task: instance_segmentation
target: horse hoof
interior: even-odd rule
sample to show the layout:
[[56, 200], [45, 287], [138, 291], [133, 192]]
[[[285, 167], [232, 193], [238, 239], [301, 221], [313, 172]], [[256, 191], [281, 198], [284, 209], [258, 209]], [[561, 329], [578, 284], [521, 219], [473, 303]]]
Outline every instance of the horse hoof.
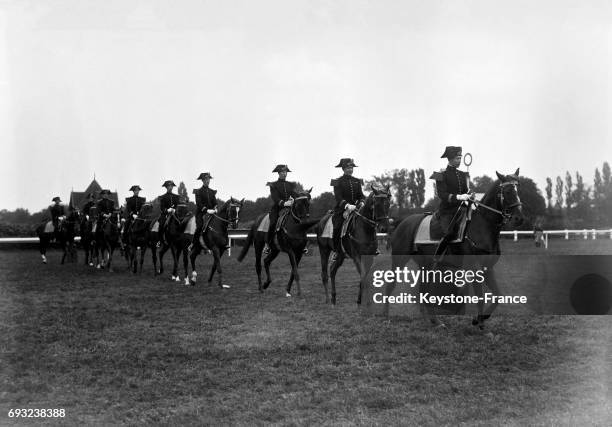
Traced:
[[185, 286], [190, 286], [191, 284], [189, 279], [187, 278], [185, 278], [184, 283]]
[[286, 292], [286, 297], [289, 298], [293, 296], [288, 292]]
[[231, 287], [228, 285], [224, 284], [220, 287], [223, 289], [228, 289]]
[[176, 276], [175, 281], [176, 282], [180, 282], [180, 280], [179, 276]]
[[93, 267], [95, 265], [93, 263], [89, 263], [89, 266]]
[[475, 326], [479, 324], [479, 322], [477, 317], [473, 317], [472, 321], [472, 325]]
[[266, 281], [263, 285], [263, 288], [264, 290], [268, 288], [270, 286], [271, 282], [269, 280], [267, 283]]

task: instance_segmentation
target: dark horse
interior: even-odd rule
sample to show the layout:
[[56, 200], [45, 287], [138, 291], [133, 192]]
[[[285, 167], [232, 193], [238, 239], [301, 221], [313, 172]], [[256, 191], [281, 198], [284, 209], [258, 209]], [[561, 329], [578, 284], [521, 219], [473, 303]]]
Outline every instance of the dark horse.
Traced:
[[89, 211], [89, 215], [81, 215], [80, 224], [80, 242], [85, 252], [85, 265], [93, 266], [93, 256], [95, 252], [96, 243], [95, 234], [95, 226], [98, 214], [96, 206], [92, 206]]
[[[153, 255], [154, 266], [156, 266], [156, 247], [157, 237], [152, 238], [151, 223], [152, 223], [151, 214], [154, 207], [149, 203], [143, 205], [137, 217], [133, 219], [128, 229], [124, 232], [126, 248], [126, 254], [128, 258], [129, 268], [135, 273], [142, 273], [142, 269], [147, 248], [150, 247]], [[137, 259], [137, 253], [140, 253], [140, 260]]]
[[[276, 234], [278, 245], [271, 245], [271, 250], [264, 260], [264, 265], [267, 278], [262, 286], [261, 271], [261, 256], [266, 240], [267, 232], [257, 230], [265, 215], [260, 216], [254, 223], [249, 232], [246, 241], [238, 258], [239, 263], [243, 260], [252, 244], [254, 243], [256, 260], [256, 270], [258, 278], [258, 284], [260, 292], [269, 287], [271, 281], [269, 266], [282, 250], [288, 254], [292, 269], [291, 275], [286, 288], [286, 295], [290, 297], [291, 286], [295, 279], [298, 289], [298, 295], [301, 295], [301, 288], [299, 278], [298, 267], [307, 243], [307, 230], [319, 220], [308, 220], [311, 196], [311, 189], [298, 194], [290, 208], [286, 208], [286, 220]], [[279, 216], [279, 224], [282, 217]]]
[[46, 252], [51, 242], [55, 240], [63, 251], [61, 262], [62, 265], [69, 254], [71, 263], [76, 260], [76, 251], [74, 241], [77, 231], [77, 225], [79, 222], [79, 214], [77, 210], [72, 210], [64, 220], [59, 221], [57, 229], [53, 228], [51, 221], [44, 222], [36, 228], [36, 232], [39, 238], [39, 248], [43, 264], [47, 264]]
[[336, 248], [337, 256], [336, 260], [331, 263], [328, 276], [328, 268], [329, 256], [333, 249], [333, 239], [331, 235], [323, 235], [328, 221], [331, 221], [331, 214], [324, 216], [316, 227], [317, 238], [321, 260], [321, 275], [326, 297], [326, 303], [330, 302], [328, 291], [328, 279], [331, 275], [331, 303], [336, 305], [336, 274], [347, 255], [352, 259], [360, 276], [359, 294], [357, 300], [357, 304], [361, 304], [362, 295], [364, 287], [365, 276], [369, 271], [373, 262], [373, 258], [377, 253], [377, 229], [380, 224], [388, 219], [391, 195], [388, 187], [384, 189], [377, 189], [371, 186], [371, 191], [362, 207], [353, 213], [352, 226], [348, 229], [346, 234], [341, 240], [341, 248]]
[[[222, 206], [217, 214], [208, 215], [204, 217], [203, 222], [205, 229], [202, 230], [201, 238], [206, 246], [213, 253], [214, 261], [207, 283], [211, 283], [215, 272], [218, 271], [218, 286], [222, 288], [228, 288], [231, 287], [222, 283], [222, 275], [221, 258], [225, 251], [229, 247], [228, 228], [231, 225], [234, 230], [239, 222], [239, 212], [243, 205], [244, 199], [240, 201], [234, 199], [230, 197], [230, 199]], [[191, 277], [189, 283], [194, 286], [197, 279], [197, 275], [195, 263], [196, 258], [203, 248], [200, 242], [198, 241], [194, 243], [190, 256], [192, 271]], [[195, 216], [193, 220], [195, 224]]]
[[[488, 190], [480, 201], [472, 201], [475, 207], [466, 229], [464, 241], [448, 245], [448, 253], [442, 261], [448, 258], [455, 261], [454, 266], [459, 268], [484, 271], [484, 282], [473, 282], [475, 295], [479, 297], [478, 314], [471, 323], [482, 328], [484, 321], [489, 318], [498, 303], [492, 303], [484, 312], [483, 285], [485, 283], [494, 295], [501, 295], [494, 274], [493, 267], [498, 261], [500, 254], [499, 236], [502, 227], [509, 222], [515, 227], [521, 224], [524, 219], [521, 202], [518, 194], [519, 168], [512, 175], [502, 175], [497, 172], [498, 181]], [[414, 259], [420, 268], [429, 270], [438, 268], [433, 259], [437, 244], [415, 245], [415, 235], [425, 214], [409, 215], [397, 227], [391, 239], [392, 251], [392, 270], [404, 267], [410, 259]], [[427, 304], [422, 314], [427, 315], [434, 325], [444, 325], [437, 319], [434, 307]], [[388, 283], [387, 288], [387, 295], [391, 295], [396, 283]], [[419, 290], [423, 289], [423, 284], [419, 283]], [[386, 310], [388, 315], [388, 304]]]
[[164, 270], [163, 267], [163, 257], [169, 248], [173, 257], [173, 270], [171, 280], [173, 281], [180, 282], [180, 278], [178, 272], [178, 263], [182, 254], [183, 260], [185, 276], [185, 285], [189, 285], [188, 270], [188, 247], [192, 240], [192, 236], [184, 232], [186, 227], [192, 216], [186, 204], [182, 203], [177, 205], [175, 211], [169, 214], [167, 218], [164, 233], [164, 240], [159, 252], [159, 269], [158, 274], [162, 274]]
[[[119, 210], [115, 210], [113, 213], [105, 214], [101, 224], [95, 233], [96, 241], [95, 253], [97, 260], [97, 268], [107, 267], [109, 272], [113, 272], [112, 263], [112, 259], [114, 251], [117, 247], [120, 247], [120, 235], [122, 223], [121, 218], [121, 214]], [[100, 257], [102, 257], [102, 263], [100, 263]]]

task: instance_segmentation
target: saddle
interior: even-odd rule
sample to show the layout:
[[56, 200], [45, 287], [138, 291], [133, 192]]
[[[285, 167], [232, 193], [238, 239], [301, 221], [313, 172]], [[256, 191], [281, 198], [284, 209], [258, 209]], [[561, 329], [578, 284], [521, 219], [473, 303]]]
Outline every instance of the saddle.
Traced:
[[[444, 235], [446, 231], [441, 223], [440, 217], [438, 212], [433, 214], [429, 213], [424, 216], [419, 225], [415, 237], [414, 244], [425, 245], [431, 245], [438, 244]], [[456, 221], [455, 229], [457, 230], [450, 243], [459, 243], [463, 242], [469, 221], [471, 220], [471, 215], [472, 209], [467, 209], [462, 207], [459, 213], [459, 217]]]

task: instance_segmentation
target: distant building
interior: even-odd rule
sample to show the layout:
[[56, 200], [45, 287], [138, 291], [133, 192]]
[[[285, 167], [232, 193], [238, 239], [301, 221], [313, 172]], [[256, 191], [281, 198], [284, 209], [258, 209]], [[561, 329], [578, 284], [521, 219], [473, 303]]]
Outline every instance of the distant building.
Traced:
[[[87, 196], [90, 192], [94, 194], [94, 200], [99, 200], [99, 194], [102, 188], [95, 178], [94, 178], [87, 188], [82, 192], [75, 191], [71, 191], [69, 202], [69, 208], [74, 209], [76, 208], [81, 209], [87, 200]], [[116, 207], [122, 206], [119, 202], [118, 195], [116, 192], [111, 192], [110, 199], [114, 201]]]

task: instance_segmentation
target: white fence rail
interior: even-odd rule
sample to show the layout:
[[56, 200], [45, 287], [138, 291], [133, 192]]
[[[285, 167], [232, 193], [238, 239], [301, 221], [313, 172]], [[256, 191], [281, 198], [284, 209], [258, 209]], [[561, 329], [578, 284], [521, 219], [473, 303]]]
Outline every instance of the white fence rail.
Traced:
[[[612, 240], [612, 229], [602, 230], [591, 229], [573, 230], [566, 229], [564, 230], [543, 230], [542, 232], [545, 248], [548, 248], [548, 240], [550, 235], [554, 235], [563, 236], [565, 240], [569, 239], [570, 235], [575, 235], [582, 236], [583, 239], [595, 239], [599, 236], [607, 237]], [[27, 237], [23, 238], [15, 237], [9, 237], [7, 238], [0, 238], [0, 246], [4, 244], [11, 244], [34, 243], [38, 242], [38, 237]], [[515, 230], [513, 231], [502, 231], [500, 235], [507, 236], [512, 236], [514, 241], [518, 241], [519, 236], [534, 236], [534, 231], [521, 231]], [[229, 240], [230, 248], [227, 255], [231, 256], [231, 249], [233, 240], [243, 240], [247, 238], [247, 233], [242, 234], [235, 234], [229, 235]], [[377, 238], [383, 238], [387, 237], [387, 233], [377, 233]], [[306, 236], [310, 239], [315, 239], [317, 235], [312, 233]], [[80, 241], [80, 237], [76, 236], [75, 241]]]

